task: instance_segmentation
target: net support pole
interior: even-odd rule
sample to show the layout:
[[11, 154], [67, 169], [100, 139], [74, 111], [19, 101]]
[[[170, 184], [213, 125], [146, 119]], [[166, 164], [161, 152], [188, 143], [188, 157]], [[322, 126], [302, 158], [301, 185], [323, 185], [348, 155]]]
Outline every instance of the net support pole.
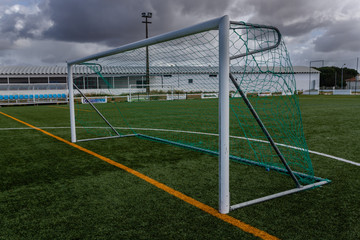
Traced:
[[279, 149], [276, 145], [270, 134], [261, 120], [254, 108], [250, 102], [247, 97], [241, 89], [233, 75], [230, 72], [229, 76], [233, 84], [234, 85], [241, 96], [254, 118], [257, 122], [260, 127], [268, 140], [274, 150], [283, 164], [291, 177], [294, 181], [296, 185], [297, 189], [302, 187], [288, 164]]
[[81, 95], [88, 103], [97, 113], [111, 129], [119, 136], [122, 135], [117, 132], [117, 131], [111, 124], [103, 115], [94, 105], [82, 92], [74, 83], [73, 85], [76, 89]]
[[223, 214], [229, 213], [230, 209], [230, 201], [229, 178], [229, 151], [230, 153], [229, 144], [229, 66], [230, 62], [229, 55], [229, 30], [230, 24], [228, 16], [224, 16], [220, 21], [219, 26], [219, 212]]
[[76, 138], [76, 134], [75, 115], [74, 99], [73, 88], [73, 78], [72, 65], [70, 64], [69, 63], [67, 67], [68, 75], [68, 89], [69, 101], [70, 115], [70, 119], [71, 137], [71, 142], [75, 143], [77, 141]]

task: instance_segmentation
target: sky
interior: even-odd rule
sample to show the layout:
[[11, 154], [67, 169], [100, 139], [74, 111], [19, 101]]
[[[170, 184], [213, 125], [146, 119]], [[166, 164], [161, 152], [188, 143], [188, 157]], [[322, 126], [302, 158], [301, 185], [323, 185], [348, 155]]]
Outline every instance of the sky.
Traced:
[[316, 60], [324, 60], [325, 66], [344, 66], [357, 69], [357, 58], [360, 58], [360, 0], [354, 0], [181, 0], [0, 0], [0, 65], [6, 66], [15, 65], [64, 65], [69, 61], [110, 49], [145, 38], [145, 25], [141, 16], [141, 12], [152, 12], [151, 24], [149, 24], [149, 37], [183, 28], [228, 14], [231, 20], [276, 26], [280, 29], [294, 66], [308, 66], [312, 60], [312, 66], [320, 67], [322, 62]]

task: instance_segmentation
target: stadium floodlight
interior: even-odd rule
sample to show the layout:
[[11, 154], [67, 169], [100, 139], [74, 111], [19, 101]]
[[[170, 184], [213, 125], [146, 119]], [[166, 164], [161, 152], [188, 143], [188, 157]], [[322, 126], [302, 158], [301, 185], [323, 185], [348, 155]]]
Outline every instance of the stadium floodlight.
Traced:
[[[146, 46], [146, 84], [148, 85], [150, 84], [149, 67], [149, 55], [148, 46]], [[142, 15], [143, 18], [145, 18], [145, 21], [142, 21], [142, 23], [145, 23], [146, 27], [146, 38], [148, 38], [148, 24], [150, 24], [153, 22], [149, 22], [148, 19], [148, 18], [152, 18], [152, 13], [150, 12], [146, 12], [148, 13], [143, 12]], [[150, 88], [148, 86], [147, 90], [148, 94], [150, 92]]]
[[[304, 135], [298, 103], [294, 73], [286, 47], [276, 27], [229, 21], [228, 15], [176, 31], [149, 38], [110, 50], [68, 62], [68, 75], [71, 129], [72, 142], [96, 139], [136, 137], [190, 149], [219, 157], [219, 212], [226, 214], [231, 210], [323, 185], [330, 181], [315, 176]], [[295, 188], [238, 204], [230, 205], [230, 159], [235, 162], [253, 165], [285, 174], [294, 182]], [[93, 93], [78, 88], [72, 80], [81, 73], [86, 77], [97, 76], [101, 86], [107, 90], [109, 95], [107, 103], [92, 104], [86, 99]], [[148, 70], [144, 60], [147, 56], [147, 47], [152, 52], [149, 57], [150, 71], [150, 83], [143, 83], [143, 76]], [[120, 90], [118, 85], [129, 92], [128, 102], [119, 99]], [[89, 104], [74, 104], [75, 95], [81, 95]], [[143, 88], [153, 88], [147, 94], [143, 94]], [[82, 126], [76, 129], [76, 124]]]
[[359, 57], [357, 57], [357, 63], [356, 67], [357, 65], [356, 69], [358, 73], [358, 74], [355, 78], [355, 95], [357, 95], [357, 83], [360, 79], [359, 78], [359, 72], [358, 68], [359, 64]]
[[343, 89], [343, 71], [345, 65], [346, 67], [346, 64], [343, 64], [341, 68], [341, 89]]
[[322, 63], [322, 67], [324, 67], [324, 60], [312, 60], [314, 61], [310, 61], [309, 66], [309, 96], [311, 93], [311, 81], [312, 67], [311, 69], [312, 63], [316, 62], [320, 62]]

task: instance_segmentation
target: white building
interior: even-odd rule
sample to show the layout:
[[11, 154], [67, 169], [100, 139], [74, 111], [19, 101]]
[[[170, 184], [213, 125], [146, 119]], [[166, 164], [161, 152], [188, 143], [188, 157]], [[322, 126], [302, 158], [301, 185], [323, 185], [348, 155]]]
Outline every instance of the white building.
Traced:
[[[0, 97], [7, 95], [20, 96], [25, 95], [28, 97], [38, 95], [45, 95], [56, 96], [60, 94], [67, 94], [67, 66], [2, 66], [0, 69]], [[102, 82], [101, 78], [106, 80], [112, 88], [117, 90], [117, 94], [128, 93], [130, 85], [141, 89], [146, 80], [144, 67], [104, 67], [100, 77], [89, 68], [85, 66], [76, 66], [74, 69], [74, 81], [79, 88], [88, 91], [99, 93], [103, 90], [107, 89], [107, 85]], [[166, 85], [170, 85], [177, 89], [187, 91], [214, 91], [217, 87], [218, 78], [217, 67], [188, 67], [169, 66], [165, 67], [150, 67], [150, 85], [157, 86]], [[293, 67], [296, 84], [296, 90], [306, 92], [311, 91], [318, 92], [319, 88], [319, 80], [320, 72], [312, 68], [300, 66]], [[251, 84], [256, 84], [256, 80], [264, 78], [266, 82], [266, 73], [261, 71], [257, 72], [245, 73], [240, 67], [231, 70], [237, 78], [245, 75], [246, 80]], [[289, 74], [276, 69], [272, 70], [279, 76]], [[259, 89], [259, 92], [264, 91], [272, 91], [270, 86], [266, 89]]]
[[348, 79], [345, 80], [347, 84], [346, 83], [346, 88], [349, 89], [356, 91], [355, 90], [357, 91], [355, 92], [360, 92], [360, 74], [355, 77]]

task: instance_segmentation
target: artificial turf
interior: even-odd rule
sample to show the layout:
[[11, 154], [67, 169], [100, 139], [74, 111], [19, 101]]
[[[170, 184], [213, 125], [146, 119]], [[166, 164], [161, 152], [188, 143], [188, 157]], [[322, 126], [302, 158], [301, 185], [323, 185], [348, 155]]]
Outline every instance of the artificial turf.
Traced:
[[[1, 114], [0, 203], [0, 239], [258, 239], [182, 201], [130, 174], [35, 130], [22, 128], [27, 127]], [[360, 167], [312, 154], [311, 155], [316, 175], [331, 179], [331, 183], [325, 186], [233, 211], [229, 215], [282, 239], [360, 239], [360, 229], [358, 205], [360, 183]], [[136, 138], [124, 138], [78, 143], [84, 147], [136, 170], [216, 209], [218, 202], [217, 158], [206, 154]], [[358, 162], [360, 131], [358, 124], [360, 120], [360, 98], [356, 96], [299, 96], [305, 135], [310, 150], [326, 153]], [[259, 168], [231, 162], [231, 197], [232, 204], [293, 187], [287, 176]], [[0, 107], [1, 111], [38, 127], [67, 127], [45, 129], [51, 133], [69, 140], [69, 115], [65, 105], [57, 106], [41, 106]]]

